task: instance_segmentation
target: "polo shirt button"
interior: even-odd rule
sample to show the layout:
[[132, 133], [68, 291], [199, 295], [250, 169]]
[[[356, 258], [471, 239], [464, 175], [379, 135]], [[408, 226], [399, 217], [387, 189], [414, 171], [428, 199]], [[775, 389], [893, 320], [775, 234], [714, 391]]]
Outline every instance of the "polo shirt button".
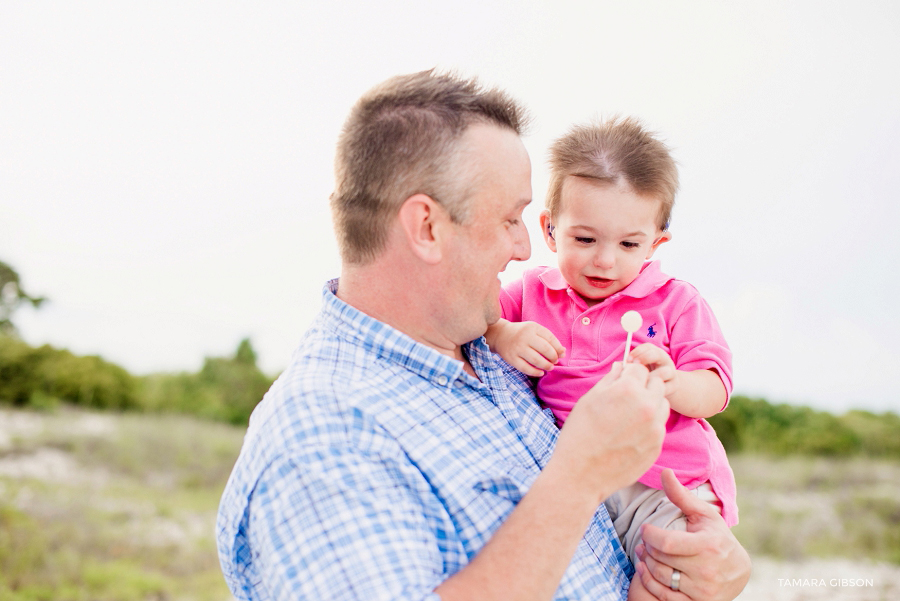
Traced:
[[583, 325], [589, 325], [591, 322], [590, 318], [586, 316], [581, 319]]
[[445, 375], [442, 375], [437, 378], [437, 383], [441, 386], [446, 386], [449, 380], [448, 379]]

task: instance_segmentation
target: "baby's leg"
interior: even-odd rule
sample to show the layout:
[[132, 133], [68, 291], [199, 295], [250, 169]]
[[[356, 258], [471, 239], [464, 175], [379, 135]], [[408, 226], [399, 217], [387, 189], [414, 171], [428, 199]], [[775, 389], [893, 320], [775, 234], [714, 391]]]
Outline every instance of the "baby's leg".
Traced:
[[[686, 518], [679, 508], [669, 501], [664, 492], [637, 483], [630, 487], [619, 491], [606, 503], [617, 532], [629, 558], [636, 564], [635, 548], [640, 541], [640, 527], [647, 522], [664, 529], [685, 531], [686, 527]], [[628, 597], [629, 601], [651, 601], [655, 599], [643, 585], [638, 574], [634, 575]], [[702, 500], [713, 504], [721, 513], [721, 505], [708, 482], [690, 491]]]

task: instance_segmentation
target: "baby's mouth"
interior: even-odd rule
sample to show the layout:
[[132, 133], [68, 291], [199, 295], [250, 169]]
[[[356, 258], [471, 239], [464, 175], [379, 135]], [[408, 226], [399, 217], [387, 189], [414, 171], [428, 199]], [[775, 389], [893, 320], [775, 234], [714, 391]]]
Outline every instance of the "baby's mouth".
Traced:
[[606, 278], [590, 277], [586, 276], [587, 281], [591, 286], [599, 288], [605, 288], [613, 284], [616, 280]]

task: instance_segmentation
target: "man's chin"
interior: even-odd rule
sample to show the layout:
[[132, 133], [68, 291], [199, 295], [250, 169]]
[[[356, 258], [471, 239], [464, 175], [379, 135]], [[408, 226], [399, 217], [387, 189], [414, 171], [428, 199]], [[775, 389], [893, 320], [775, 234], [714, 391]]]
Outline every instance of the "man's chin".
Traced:
[[487, 310], [485, 316], [485, 320], [488, 327], [496, 323], [501, 319], [502, 315], [502, 309], [498, 300], [495, 306], [491, 307]]

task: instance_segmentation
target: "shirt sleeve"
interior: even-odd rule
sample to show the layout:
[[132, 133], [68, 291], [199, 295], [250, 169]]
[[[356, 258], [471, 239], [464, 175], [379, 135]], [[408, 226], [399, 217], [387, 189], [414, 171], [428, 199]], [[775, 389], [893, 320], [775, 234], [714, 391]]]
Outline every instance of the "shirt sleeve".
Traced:
[[715, 369], [726, 388], [726, 399], [730, 398], [732, 390], [732, 355], [710, 306], [699, 294], [695, 294], [687, 303], [670, 330], [670, 353], [677, 369], [684, 370]]
[[428, 528], [422, 506], [408, 490], [397, 465], [392, 462], [351, 449], [325, 447], [310, 449], [272, 463], [258, 482], [249, 506], [249, 533], [260, 577], [273, 600], [393, 600], [440, 601], [433, 589], [445, 579], [436, 533]]
[[522, 307], [524, 292], [524, 282], [521, 278], [515, 281], [502, 287], [500, 294], [500, 301], [502, 312], [502, 317], [508, 321], [517, 322], [523, 321], [522, 316]]

